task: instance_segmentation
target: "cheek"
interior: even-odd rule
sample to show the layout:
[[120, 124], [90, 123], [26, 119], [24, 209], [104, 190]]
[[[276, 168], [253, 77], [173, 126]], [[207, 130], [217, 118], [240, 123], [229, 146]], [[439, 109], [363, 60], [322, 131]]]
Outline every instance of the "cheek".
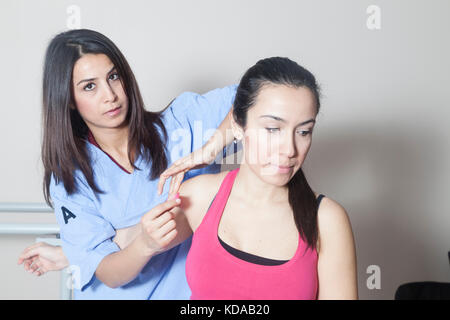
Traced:
[[76, 108], [80, 114], [83, 119], [91, 119], [94, 117], [95, 113], [95, 105], [94, 98], [92, 97], [82, 96], [79, 96], [75, 97]]
[[113, 85], [113, 89], [115, 93], [119, 98], [119, 99], [123, 100], [127, 100], [127, 97], [123, 86], [121, 82], [119, 81], [115, 81]]
[[300, 138], [296, 145], [297, 151], [297, 159], [299, 163], [300, 167], [301, 166], [307, 156], [308, 153], [311, 146], [311, 140], [310, 138], [304, 139], [306, 138]]
[[299, 152], [300, 153], [305, 154], [309, 151], [311, 144], [311, 139], [309, 138], [300, 138], [298, 142], [297, 143], [297, 148]]
[[273, 139], [269, 139], [267, 134], [262, 130], [248, 130], [245, 134], [244, 141], [244, 145], [245, 155], [247, 163], [254, 164], [263, 164], [267, 162], [273, 149]]

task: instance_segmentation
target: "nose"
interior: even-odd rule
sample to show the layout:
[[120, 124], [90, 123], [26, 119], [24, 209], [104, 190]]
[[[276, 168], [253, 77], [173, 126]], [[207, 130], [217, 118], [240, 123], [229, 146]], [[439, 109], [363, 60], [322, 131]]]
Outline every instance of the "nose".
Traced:
[[286, 135], [283, 140], [280, 147], [281, 148], [280, 153], [286, 156], [286, 157], [291, 158], [295, 156], [297, 151], [297, 150], [295, 142], [295, 138], [294, 134], [286, 133]]
[[107, 103], [115, 102], [117, 98], [117, 96], [113, 89], [109, 83], [105, 83], [103, 87], [104, 102]]

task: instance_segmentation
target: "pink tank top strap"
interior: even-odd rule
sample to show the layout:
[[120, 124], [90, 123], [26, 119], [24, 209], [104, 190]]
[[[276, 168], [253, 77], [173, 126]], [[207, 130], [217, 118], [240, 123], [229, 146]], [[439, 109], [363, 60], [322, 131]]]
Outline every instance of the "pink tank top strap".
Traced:
[[[206, 225], [215, 224], [220, 217], [227, 202], [230, 194], [237, 174], [240, 168], [237, 168], [227, 173], [227, 174], [222, 182], [220, 187], [213, 201], [202, 222], [199, 227], [199, 229]], [[203, 232], [213, 232], [215, 228], [207, 227]]]

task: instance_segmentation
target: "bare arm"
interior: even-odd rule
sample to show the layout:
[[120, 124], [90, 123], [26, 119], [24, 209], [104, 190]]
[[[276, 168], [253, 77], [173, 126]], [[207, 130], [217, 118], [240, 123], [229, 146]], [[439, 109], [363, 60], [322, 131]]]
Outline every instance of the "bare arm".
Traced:
[[318, 300], [326, 300], [331, 299], [335, 300], [348, 299], [358, 299], [357, 284], [356, 256], [354, 239], [349, 218], [344, 208], [332, 199], [324, 198], [319, 211], [318, 218], [320, 245], [318, 263], [319, 293]]
[[100, 263], [96, 270], [95, 274], [98, 279], [109, 287], [114, 288], [124, 285], [136, 278], [139, 273], [156, 252], [148, 249], [145, 244], [145, 241], [141, 235], [139, 235], [125, 248], [119, 251], [106, 256]]
[[[218, 174], [206, 174], [192, 178], [186, 181], [181, 185], [179, 195], [181, 201], [179, 205], [167, 205], [163, 208], [155, 207], [155, 213], [150, 212], [144, 216], [141, 222], [142, 228], [135, 226], [126, 231], [126, 236], [121, 235], [119, 230], [114, 240], [122, 250], [112, 254], [104, 258], [97, 269], [96, 274], [99, 280], [111, 287], [115, 287], [123, 285], [134, 279], [154, 254], [167, 250], [185, 241], [200, 224], [214, 195], [220, 186], [220, 182], [226, 172]], [[156, 240], [170, 230], [173, 230], [173, 235], [160, 244], [161, 249], [157, 252], [148, 249], [148, 245], [145, 244], [145, 234], [151, 234]], [[173, 204], [175, 200], [167, 200]]]
[[169, 249], [173, 247], [174, 240], [179, 238], [177, 227], [174, 217], [170, 210], [179, 205], [176, 200], [172, 199], [165, 202], [155, 207], [142, 217], [140, 225], [140, 230], [128, 246], [120, 245], [123, 249], [107, 256], [102, 260], [96, 270], [95, 274], [97, 278], [108, 286], [114, 288], [125, 285], [134, 279], [153, 256]]

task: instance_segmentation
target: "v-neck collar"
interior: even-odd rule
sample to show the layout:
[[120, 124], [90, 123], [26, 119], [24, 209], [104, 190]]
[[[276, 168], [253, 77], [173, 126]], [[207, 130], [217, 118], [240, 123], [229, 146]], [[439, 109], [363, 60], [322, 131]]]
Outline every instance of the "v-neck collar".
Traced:
[[122, 166], [109, 154], [100, 147], [96, 141], [91, 131], [89, 129], [87, 138], [89, 143], [90, 143], [99, 149], [107, 155], [118, 167], [128, 174], [132, 174]]

